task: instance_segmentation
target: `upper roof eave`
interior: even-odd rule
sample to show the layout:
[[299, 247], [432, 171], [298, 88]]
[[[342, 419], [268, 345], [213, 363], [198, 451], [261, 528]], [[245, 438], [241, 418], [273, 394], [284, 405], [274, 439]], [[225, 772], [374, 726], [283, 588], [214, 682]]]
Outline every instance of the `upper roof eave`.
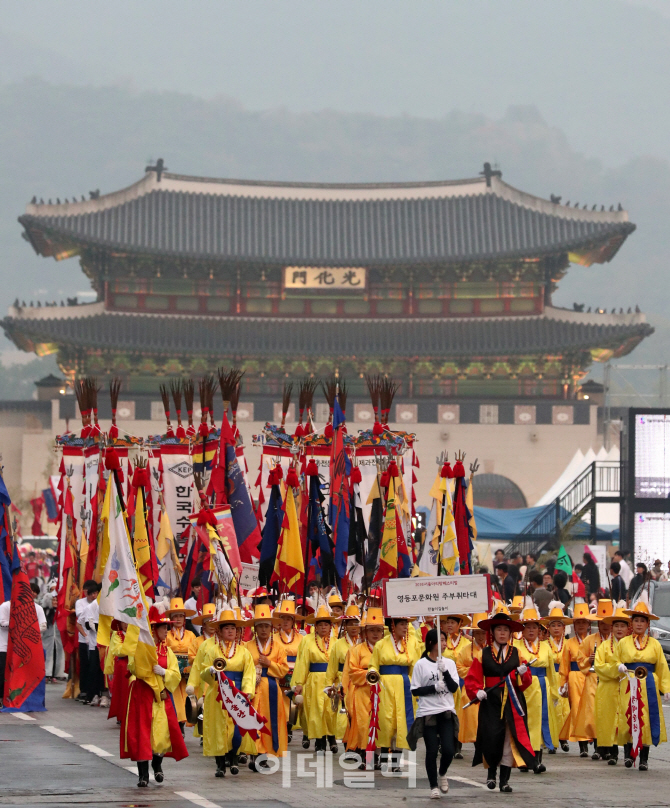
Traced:
[[55, 250], [45, 249], [46, 239], [36, 237], [39, 233], [62, 238], [61, 245], [63, 249], [71, 249], [74, 244], [83, 247], [96, 247], [128, 255], [170, 256], [213, 263], [258, 266], [312, 266], [335, 267], [363, 266], [372, 268], [390, 266], [411, 266], [457, 265], [465, 263], [493, 261], [506, 258], [513, 259], [537, 258], [577, 251], [601, 245], [613, 239], [618, 239], [605, 259], [610, 261], [637, 226], [629, 221], [613, 223], [612, 227], [598, 237], [588, 236], [582, 239], [555, 243], [545, 248], [490, 252], [473, 255], [449, 256], [435, 256], [413, 259], [401, 258], [397, 259], [389, 258], [357, 260], [317, 259], [302, 259], [294, 258], [283, 260], [270, 257], [263, 260], [257, 256], [217, 255], [153, 248], [137, 248], [131, 245], [73, 234], [52, 225], [46, 226], [40, 218], [29, 214], [18, 217], [19, 223], [25, 228], [28, 238], [36, 253], [46, 257], [53, 257]]

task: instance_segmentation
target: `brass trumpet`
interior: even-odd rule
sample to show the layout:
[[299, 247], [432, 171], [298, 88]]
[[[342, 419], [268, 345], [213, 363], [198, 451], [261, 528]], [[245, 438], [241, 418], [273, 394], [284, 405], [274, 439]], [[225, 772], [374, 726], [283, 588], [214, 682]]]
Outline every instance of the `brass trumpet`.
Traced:
[[212, 666], [216, 670], [220, 672], [225, 670], [227, 663], [224, 658], [219, 657], [213, 660]]
[[648, 671], [646, 667], [641, 665], [634, 668], [634, 677], [639, 680], [643, 680], [647, 678], [648, 674]]
[[370, 669], [366, 674], [366, 681], [368, 685], [377, 684], [380, 680], [380, 675], [378, 671], [374, 669]]

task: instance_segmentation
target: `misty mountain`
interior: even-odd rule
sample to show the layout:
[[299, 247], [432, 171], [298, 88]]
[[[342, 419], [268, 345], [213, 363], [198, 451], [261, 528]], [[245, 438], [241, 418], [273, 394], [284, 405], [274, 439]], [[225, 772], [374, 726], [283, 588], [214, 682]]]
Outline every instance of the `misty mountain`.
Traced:
[[[474, 113], [453, 112], [439, 119], [333, 112], [294, 113], [284, 109], [252, 111], [229, 99], [208, 100], [174, 92], [134, 92], [127, 88], [54, 85], [37, 78], [0, 86], [0, 246], [2, 253], [0, 309], [5, 310], [15, 298], [50, 300], [75, 295], [89, 288], [76, 260], [58, 262], [37, 257], [22, 237], [17, 218], [31, 198], [71, 199], [99, 188], [102, 194], [127, 186], [141, 177], [148, 159], [162, 156], [171, 171], [204, 176], [303, 181], [397, 181], [450, 179], [476, 176], [485, 160], [497, 162], [507, 183], [546, 198], [553, 192], [574, 203], [609, 206], [621, 202], [638, 226], [611, 264], [586, 268], [573, 265], [555, 297], [556, 304], [571, 306], [574, 301], [609, 310], [638, 305], [651, 316], [664, 317], [670, 304], [670, 285], [666, 282], [668, 255], [667, 222], [670, 217], [670, 164], [662, 159], [641, 156], [613, 169], [576, 151], [562, 130], [547, 124], [535, 106], [514, 106], [497, 119]], [[659, 319], [660, 331], [635, 352], [636, 360], [663, 362], [670, 344], [670, 327]]]
[[389, 116], [440, 118], [453, 110], [480, 113], [497, 120], [510, 105], [535, 104], [550, 124], [561, 126], [576, 148], [613, 166], [641, 154], [665, 156], [670, 118], [670, 22], [667, 0], [421, 0], [322, 0], [313, 3], [302, 0], [198, 0], [196, 14], [188, 0], [116, 0], [112, 3], [92, 3], [88, 0], [3, 0], [0, 27], [5, 35], [0, 41], [0, 80], [12, 81], [35, 76], [51, 81], [100, 86], [129, 81], [137, 91], [180, 91], [208, 98], [222, 95], [240, 99], [249, 110], [286, 108], [294, 112], [312, 112], [325, 109]]

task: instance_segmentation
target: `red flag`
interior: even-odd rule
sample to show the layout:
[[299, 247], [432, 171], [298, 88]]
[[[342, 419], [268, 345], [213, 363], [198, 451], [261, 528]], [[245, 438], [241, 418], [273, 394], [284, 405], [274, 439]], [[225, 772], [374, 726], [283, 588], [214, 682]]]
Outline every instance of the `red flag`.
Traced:
[[586, 598], [586, 592], [584, 584], [579, 577], [576, 571], [573, 568], [572, 577], [572, 582], [575, 586], [573, 593], [573, 597], [579, 597]]
[[[3, 706], [10, 709], [30, 708], [34, 710], [44, 709], [44, 694], [42, 686], [41, 698], [37, 691], [45, 676], [45, 663], [40, 631], [33, 594], [27, 574], [19, 567], [13, 573], [5, 682]], [[32, 694], [38, 697], [26, 702]]]

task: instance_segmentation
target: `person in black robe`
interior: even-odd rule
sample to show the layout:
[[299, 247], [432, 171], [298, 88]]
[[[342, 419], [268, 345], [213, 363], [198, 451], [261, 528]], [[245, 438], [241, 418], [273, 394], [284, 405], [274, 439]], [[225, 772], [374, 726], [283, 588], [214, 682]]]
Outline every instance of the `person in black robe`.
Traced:
[[465, 680], [466, 693], [470, 699], [479, 701], [478, 726], [473, 767], [482, 763], [488, 769], [487, 784], [489, 789], [495, 789], [497, 768], [500, 768], [499, 787], [502, 793], [512, 793], [509, 783], [511, 768], [515, 765], [514, 752], [523, 760], [523, 764], [534, 769], [536, 764], [528, 730], [525, 699], [523, 692], [532, 683], [532, 676], [527, 666], [520, 661], [517, 649], [512, 646], [512, 634], [522, 629], [521, 625], [503, 612], [479, 623], [478, 628], [487, 632], [488, 642], [482, 653], [481, 662], [475, 659]]

